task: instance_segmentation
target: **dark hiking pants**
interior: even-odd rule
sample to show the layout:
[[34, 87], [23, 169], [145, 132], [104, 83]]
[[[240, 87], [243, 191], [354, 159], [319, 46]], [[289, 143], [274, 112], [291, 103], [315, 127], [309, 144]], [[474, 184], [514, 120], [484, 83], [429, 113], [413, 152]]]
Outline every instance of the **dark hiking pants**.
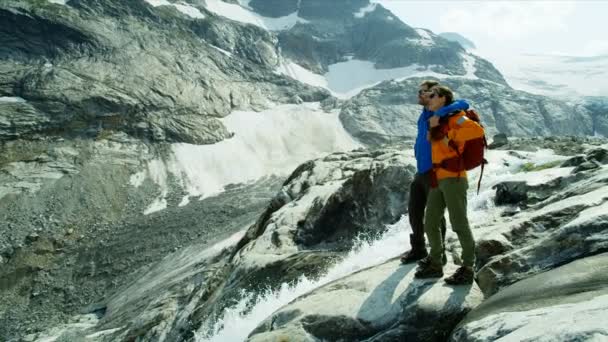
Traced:
[[[410, 242], [414, 251], [425, 250], [425, 237], [424, 224], [425, 210], [430, 189], [431, 179], [431, 171], [424, 173], [416, 173], [415, 177], [410, 186], [409, 201], [408, 205], [409, 219], [412, 230]], [[445, 218], [441, 218], [441, 230], [443, 239], [445, 239], [446, 229], [446, 225]]]

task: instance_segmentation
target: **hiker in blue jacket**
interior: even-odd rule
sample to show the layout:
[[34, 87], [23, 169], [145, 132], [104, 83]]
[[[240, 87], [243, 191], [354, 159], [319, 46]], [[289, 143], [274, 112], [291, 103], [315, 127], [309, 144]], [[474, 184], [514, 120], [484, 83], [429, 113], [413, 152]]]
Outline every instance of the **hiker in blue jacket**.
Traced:
[[[432, 80], [426, 80], [420, 84], [418, 92], [418, 103], [424, 107], [418, 120], [418, 130], [414, 148], [417, 165], [417, 172], [410, 186], [409, 201], [408, 205], [409, 219], [412, 230], [410, 237], [411, 250], [410, 250], [401, 255], [401, 263], [409, 263], [420, 260], [428, 256], [425, 244], [424, 225], [424, 217], [428, 194], [430, 190], [432, 165], [431, 150], [431, 143], [427, 136], [430, 128], [429, 120], [438, 121], [438, 119], [456, 111], [467, 110], [469, 107], [468, 102], [461, 100], [454, 101], [451, 105], [443, 107], [436, 112], [432, 112], [427, 109], [430, 100], [429, 96], [432, 92], [431, 88], [440, 84]], [[443, 239], [445, 239], [446, 229], [445, 218], [441, 219], [441, 230]], [[447, 259], [444, 250], [442, 260], [443, 264], [447, 263]]]

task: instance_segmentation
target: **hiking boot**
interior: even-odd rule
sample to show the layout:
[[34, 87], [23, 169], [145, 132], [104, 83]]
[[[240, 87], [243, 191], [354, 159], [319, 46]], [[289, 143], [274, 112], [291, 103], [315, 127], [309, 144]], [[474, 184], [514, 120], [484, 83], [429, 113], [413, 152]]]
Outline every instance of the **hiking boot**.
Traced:
[[400, 261], [403, 264], [413, 263], [414, 262], [422, 259], [428, 256], [428, 252], [424, 249], [413, 249], [409, 251], [408, 251], [401, 255]]
[[415, 273], [415, 278], [439, 278], [443, 276], [443, 273], [442, 266], [434, 264], [429, 261], [427, 261], [427, 262], [420, 265]]
[[474, 280], [474, 272], [472, 267], [464, 266], [460, 266], [453, 275], [444, 279], [447, 284], [454, 285], [465, 285], [472, 284]]
[[[418, 265], [421, 266], [430, 262], [430, 257], [428, 256], [418, 261]], [[445, 250], [442, 255], [442, 265], [444, 265], [444, 267], [447, 263], [447, 256], [445, 252]]]

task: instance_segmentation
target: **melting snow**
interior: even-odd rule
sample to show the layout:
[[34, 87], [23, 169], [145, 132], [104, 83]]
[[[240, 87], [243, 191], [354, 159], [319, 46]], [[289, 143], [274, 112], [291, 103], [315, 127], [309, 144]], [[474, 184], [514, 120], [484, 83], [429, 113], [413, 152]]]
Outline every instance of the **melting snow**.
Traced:
[[193, 18], [200, 19], [205, 18], [205, 15], [196, 8], [186, 3], [172, 3], [166, 0], [144, 0], [155, 7], [162, 6], [174, 6], [178, 10], [183, 13]]
[[338, 98], [347, 99], [355, 96], [363, 90], [374, 86], [384, 81], [393, 79], [398, 82], [409, 78], [427, 76], [435, 77], [440, 79], [451, 78], [457, 78], [478, 79], [475, 75], [476, 70], [474, 66], [475, 61], [474, 57], [467, 55], [463, 55], [464, 62], [467, 74], [462, 76], [457, 76], [438, 73], [429, 70], [432, 66], [422, 66], [417, 64], [413, 64], [405, 67], [386, 69], [376, 69], [373, 62], [354, 59], [351, 58], [347, 61], [334, 64], [328, 66], [329, 71], [323, 75], [316, 74], [309, 70], [290, 61], [283, 62], [276, 72], [289, 76], [303, 83], [311, 85], [325, 88]]
[[328, 88], [327, 79], [323, 76], [315, 73], [295, 63], [290, 61], [282, 62], [276, 72], [281, 74], [286, 75], [303, 83], [324, 88]]
[[200, 12], [200, 10], [190, 5], [183, 3], [178, 3], [180, 4], [176, 4], [172, 5], [174, 6], [181, 12], [193, 18], [201, 19], [205, 18], [205, 15]]
[[373, 12], [376, 9], [377, 3], [371, 3], [365, 7], [361, 8], [358, 12], [356, 12], [353, 14], [355, 18], [361, 18], [365, 17], [366, 14], [369, 13]]
[[214, 45], [209, 45], [213, 48], [217, 50], [223, 54], [229, 57], [232, 57], [232, 53], [223, 49], [220, 48]]
[[[167, 161], [154, 160], [148, 165], [147, 175], [161, 188], [161, 194], [145, 212], [146, 214], [166, 208], [166, 197], [168, 191], [167, 178], [169, 174], [175, 176], [190, 196], [202, 196], [202, 198], [221, 192], [227, 184], [240, 183], [256, 180], [272, 174], [286, 175], [303, 162], [334, 152], [351, 150], [360, 147], [344, 129], [338, 117], [338, 111], [327, 113], [321, 110], [319, 103], [309, 103], [301, 105], [282, 105], [259, 113], [250, 111], [237, 111], [222, 120], [228, 130], [236, 133], [234, 137], [212, 145], [174, 144], [172, 148], [173, 156]], [[138, 176], [132, 176], [131, 184], [135, 185], [141, 182]], [[183, 199], [182, 204], [188, 200]]]
[[421, 37], [420, 39], [412, 39], [408, 38], [408, 41], [410, 41], [422, 46], [433, 46], [435, 43], [429, 31], [428, 31], [424, 29], [417, 28], [416, 31]]
[[238, 4], [233, 4], [218, 0], [205, 0], [207, 9], [212, 12], [232, 20], [248, 24], [252, 24], [271, 31], [282, 30], [288, 29], [294, 26], [299, 22], [304, 23], [309, 22], [299, 17], [297, 11], [287, 16], [276, 18], [271, 18], [262, 16], [250, 10], [248, 4], [249, 1]]
[[26, 102], [26, 100], [20, 97], [0, 97], [0, 102], [15, 103], [22, 103]]

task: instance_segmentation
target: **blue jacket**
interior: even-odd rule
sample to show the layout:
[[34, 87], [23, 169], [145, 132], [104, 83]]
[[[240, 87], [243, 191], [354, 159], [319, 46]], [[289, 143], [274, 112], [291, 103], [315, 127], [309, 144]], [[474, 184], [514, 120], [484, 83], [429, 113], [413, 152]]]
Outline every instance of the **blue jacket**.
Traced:
[[414, 149], [417, 162], [417, 167], [418, 173], [424, 173], [429, 171], [432, 169], [431, 146], [430, 141], [427, 140], [427, 133], [429, 129], [429, 125], [428, 121], [431, 116], [436, 115], [440, 117], [443, 117], [455, 111], [462, 110], [466, 110], [469, 108], [469, 104], [463, 100], [458, 100], [447, 106], [441, 108], [435, 112], [429, 111], [425, 108], [421, 113], [417, 123], [418, 127], [418, 131]]

